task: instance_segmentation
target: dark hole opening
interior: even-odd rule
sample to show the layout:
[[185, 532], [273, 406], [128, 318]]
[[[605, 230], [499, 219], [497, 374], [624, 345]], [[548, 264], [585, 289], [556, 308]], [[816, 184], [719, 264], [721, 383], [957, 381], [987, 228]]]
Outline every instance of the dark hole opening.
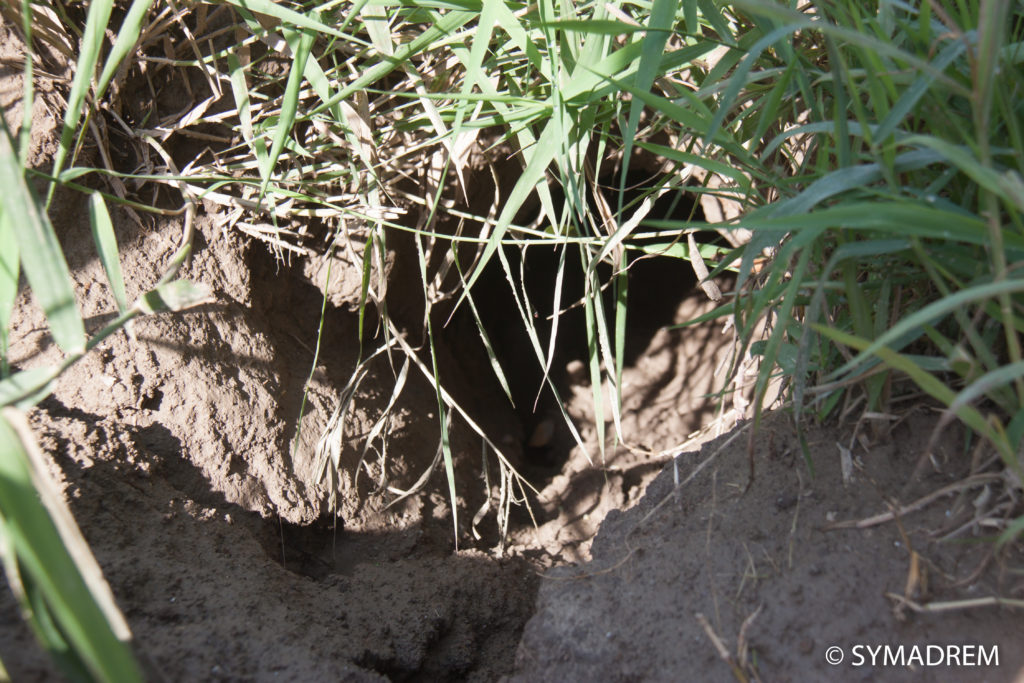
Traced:
[[[553, 392], [544, 380], [544, 370], [528, 334], [504, 269], [496, 256], [491, 260], [472, 292], [483, 326], [506, 377], [521, 429], [522, 451], [533, 476], [550, 477], [562, 467], [575, 443]], [[547, 355], [552, 328], [552, 314], [560, 264], [562, 277], [557, 333], [549, 376], [564, 402], [572, 386], [589, 382], [589, 364], [592, 350], [588, 344], [586, 312], [580, 303], [585, 291], [584, 261], [577, 244], [561, 246], [533, 245], [523, 248], [508, 245], [503, 249], [518, 288], [520, 277], [532, 310], [531, 315], [542, 351]], [[687, 259], [648, 254], [631, 248], [627, 253], [628, 272], [627, 321], [623, 358], [624, 367], [633, 366], [659, 329], [672, 324], [680, 303], [695, 290], [697, 279]], [[467, 364], [476, 363], [479, 373], [494, 377], [469, 310], [463, 306], [447, 330], [449, 343]], [[704, 217], [696, 198], [683, 189], [665, 193], [656, 200], [645, 221], [703, 221]], [[603, 262], [596, 271], [603, 288], [602, 301], [609, 340], [613, 340], [615, 307], [612, 265]], [[623, 204], [627, 218], [634, 212], [645, 189], [662, 179], [638, 172], [627, 175]], [[599, 182], [607, 203], [614, 211], [617, 206], [620, 177], [610, 175]], [[697, 233], [697, 243], [716, 243], [720, 238], [716, 232]], [[556, 213], [563, 209], [566, 197], [552, 188]], [[678, 235], [646, 241], [661, 244], [685, 238], [680, 230]], [[640, 224], [635, 233], [657, 230]], [[587, 210], [598, 217], [598, 208], [592, 205]], [[630, 239], [631, 245], [640, 246], [644, 243]]]

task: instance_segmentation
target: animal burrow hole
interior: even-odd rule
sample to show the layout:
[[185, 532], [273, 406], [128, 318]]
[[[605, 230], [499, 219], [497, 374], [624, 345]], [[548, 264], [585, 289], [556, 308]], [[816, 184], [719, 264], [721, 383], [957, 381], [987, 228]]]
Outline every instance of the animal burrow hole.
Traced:
[[[491, 384], [491, 393], [500, 394], [506, 406], [510, 403], [492, 365], [499, 364], [510, 394], [516, 433], [504, 435], [505, 444], [520, 454], [534, 481], [544, 481], [560, 471], [577, 442], [562, 407], [575, 388], [590, 386], [592, 357], [601, 363], [597, 315], [589, 319], [582, 301], [588, 292], [586, 266], [601, 245], [582, 246], [580, 236], [592, 235], [595, 228], [607, 231], [607, 225], [600, 225], [601, 208], [591, 192], [569, 239], [529, 237], [506, 239], [500, 255], [496, 252], [470, 290], [474, 306], [464, 303], [445, 321], [443, 338], [465, 373], [475, 382]], [[651, 196], [653, 205], [626, 243], [626, 320], [622, 367], [631, 367], [645, 350], [658, 330], [673, 324], [681, 302], [699, 289], [693, 267], [687, 259], [660, 253], [664, 245], [687, 242], [683, 225], [705, 221], [697, 196], [684, 186]], [[614, 347], [617, 269], [611, 255], [594, 268], [589, 290], [602, 292], [591, 310], [603, 310], [606, 339]], [[671, 180], [662, 174], [633, 170], [626, 173], [619, 225], [633, 215], [645, 195], [645, 190]], [[618, 170], [599, 179], [597, 186], [606, 207], [616, 211], [623, 177]], [[541, 210], [539, 201], [520, 210], [514, 225], [546, 224], [535, 220]], [[562, 189], [552, 182], [551, 193], [556, 216], [571, 210]], [[696, 234], [697, 243], [712, 244], [722, 239], [716, 232], [702, 231]], [[529, 319], [535, 332], [535, 341], [528, 332], [525, 319]], [[484, 338], [488, 340], [493, 353], [487, 353]], [[667, 230], [666, 221], [679, 226]], [[459, 257], [468, 264], [473, 257]]]

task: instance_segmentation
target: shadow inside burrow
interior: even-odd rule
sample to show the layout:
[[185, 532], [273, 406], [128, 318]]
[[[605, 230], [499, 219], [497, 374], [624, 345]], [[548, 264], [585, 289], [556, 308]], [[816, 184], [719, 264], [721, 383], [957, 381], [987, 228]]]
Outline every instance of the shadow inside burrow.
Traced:
[[[489, 381], [504, 395], [492, 363], [500, 364], [520, 427], [517, 435], [530, 481], [543, 482], [559, 472], [577, 443], [558, 403], [565, 404], [573, 388], [590, 385], [592, 363], [604, 367], [599, 343], [615, 344], [616, 269], [605, 261], [595, 268], [602, 294], [597, 302], [603, 310], [604, 324], [589, 321], [582, 303], [587, 289], [585, 278], [588, 255], [572, 242], [552, 245], [503, 246], [507, 272], [497, 254], [493, 256], [471, 290], [477, 315], [465, 304], [458, 309], [443, 334], [461, 364], [478, 383]], [[660, 254], [672, 243], [686, 240], [682, 229], [653, 238], [632, 239], [626, 256], [628, 285], [625, 296], [626, 321], [621, 363], [625, 369], [633, 366], [648, 349], [657, 331], [674, 324], [681, 304], [690, 296], [699, 296], [698, 279], [689, 260]], [[698, 226], [705, 221], [698, 199], [683, 187], [660, 195], [634, 233], [658, 231], [645, 223], [663, 221]], [[626, 189], [622, 196], [623, 216], [630, 217], [646, 189], [666, 178], [631, 170], [624, 180]], [[604, 200], [614, 209], [619, 203], [620, 175], [604, 176], [599, 183]], [[699, 231], [694, 237], [699, 244], [721, 244], [721, 236], [712, 231]], [[540, 207], [536, 203], [521, 210], [514, 223], [529, 224]], [[556, 214], [565, 207], [565, 195], [556, 185], [551, 188]], [[587, 210], [592, 217], [601, 215], [591, 197]], [[524, 315], [536, 330], [536, 344], [528, 333]], [[480, 341], [484, 333], [493, 349], [493, 359]], [[558, 297], [557, 329], [554, 324], [556, 292]]]

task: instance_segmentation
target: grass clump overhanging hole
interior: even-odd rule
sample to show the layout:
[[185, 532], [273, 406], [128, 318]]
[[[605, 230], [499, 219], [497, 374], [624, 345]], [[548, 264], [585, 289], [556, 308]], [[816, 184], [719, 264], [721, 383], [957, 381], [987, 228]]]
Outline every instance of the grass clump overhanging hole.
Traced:
[[[609, 437], [626, 442], [617, 408], [629, 309], [628, 269], [641, 254], [690, 259], [701, 277], [734, 270], [738, 283], [708, 318], [730, 318], [741, 341], [729, 382], [737, 407], [750, 355], [762, 360], [754, 388], [756, 412], [779, 376], [795, 418], [859, 415], [874, 425], [890, 419], [914, 387], [942, 404], [978, 438], [972, 468], [992, 468], [991, 452], [1006, 472], [1005, 494], [991, 509], [1003, 543], [1024, 531], [1016, 506], [1024, 419], [1024, 364], [1019, 341], [1024, 244], [1021, 115], [1022, 22], [1013, 2], [706, 2], [702, 0], [597, 3], [497, 2], [276, 3], [263, 0], [184, 4], [136, 1], [4, 5], [4, 15], [27, 39], [25, 111], [31, 111], [33, 64], [44, 53], [75, 64], [57, 153], [50, 168], [27, 169], [28, 123], [5, 136], [4, 171], [22, 192], [5, 196], [1, 227], [0, 351], [5, 350], [19, 261], [50, 318], [54, 338], [74, 361], [87, 345], [44, 208], [56, 185], [96, 191], [93, 217], [99, 251], [118, 293], [117, 253], [103, 215], [110, 201], [136, 212], [178, 201], [187, 227], [199, 201], [219, 207], [221, 226], [266, 242], [286, 259], [319, 250], [348, 251], [363, 267], [358, 343], [367, 344], [318, 447], [319, 471], [333, 482], [346, 444], [346, 418], [371, 362], [390, 355], [397, 379], [389, 406], [362, 444], [360, 466], [385, 486], [384, 466], [367, 462], [411, 371], [420, 372], [437, 391], [439, 436], [435, 466], [443, 463], [459, 535], [450, 426], [458, 418], [478, 432], [500, 474], [499, 527], [506, 526], [509, 503], [526, 497], [526, 485], [498, 446], [446, 390], [435, 350], [437, 308], [446, 301], [471, 310], [498, 382], [509, 392], [506, 374], [482, 323], [473, 288], [490, 262], [501, 264], [537, 364], [548, 372], [554, 357], [560, 312], [575, 304], [552, 293], [550, 335], [536, 329], [533, 303], [506, 251], [541, 243], [559, 249], [559, 282], [568, 262], [582, 262], [589, 374], [594, 397], [599, 458]], [[398, 230], [413, 233], [424, 302], [423, 339], [408, 338], [390, 318], [386, 303], [389, 242]], [[519, 166], [515, 180], [482, 213], [466, 210], [470, 152], [512, 154]], [[740, 217], [708, 224], [648, 220], [647, 212], [660, 193], [685, 191], [733, 203]], [[624, 179], [637, 152], [659, 160], [663, 169], [637, 202], [604, 198], [597, 183], [613, 165]], [[5, 364], [0, 394], [7, 405], [38, 399], [58, 370], [11, 374]], [[5, 520], [9, 572], [31, 552]], [[731, 237], [729, 250], [694, 243], [696, 231], [715, 229]], [[196, 295], [169, 281], [156, 288], [163, 299], [180, 290], [183, 305]], [[56, 631], [75, 652], [86, 652], [65, 625]], [[135, 311], [119, 296], [116, 330]], [[540, 207], [536, 220], [516, 224], [531, 201]], [[612, 266], [611, 280], [601, 280], [601, 263]], [[34, 197], [25, 178], [45, 189]], [[552, 183], [566, 199], [552, 200]]]

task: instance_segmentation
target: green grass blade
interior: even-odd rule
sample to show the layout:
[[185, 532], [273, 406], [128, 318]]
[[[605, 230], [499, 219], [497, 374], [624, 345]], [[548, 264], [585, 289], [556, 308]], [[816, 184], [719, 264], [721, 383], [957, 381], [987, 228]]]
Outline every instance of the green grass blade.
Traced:
[[[634, 85], [637, 90], [646, 92], [650, 90], [656, 78], [661, 75], [660, 70], [661, 58], [672, 28], [677, 8], [677, 0], [654, 0], [647, 27]], [[626, 127], [623, 132], [624, 148], [623, 156], [624, 162], [620, 186], [624, 187], [637, 128], [645, 105], [641, 100], [633, 99], [630, 104], [630, 109]]]
[[[520, 287], [516, 287], [515, 278], [504, 249], [498, 249], [496, 253], [512, 292], [517, 312], [525, 330], [536, 360], [545, 369], [549, 368], [534, 322], [524, 283], [520, 280]], [[555, 404], [559, 409], [572, 436], [589, 462], [590, 456], [576, 427], [569, 415], [556, 385], [548, 373], [544, 379], [555, 400]], [[560, 293], [556, 292], [552, 294], [555, 302], [561, 302]], [[552, 334], [556, 331], [553, 325]]]
[[[622, 401], [623, 375], [626, 341], [628, 330], [627, 326], [628, 308], [628, 274], [626, 267], [628, 263], [625, 251], [623, 251], [618, 267], [621, 273], [615, 277], [614, 298], [614, 319], [615, 323], [613, 335], [615, 364], [614, 368], [616, 393], [615, 404], [617, 411], [621, 412]], [[621, 428], [619, 433], [621, 437]]]
[[284, 94], [282, 98], [280, 116], [275, 128], [268, 157], [268, 172], [262, 179], [259, 195], [261, 199], [265, 196], [270, 180], [270, 175], [278, 160], [294, 124], [298, 108], [299, 90], [304, 77], [305, 67], [314, 42], [315, 34], [310, 31], [304, 31], [295, 52], [292, 66], [289, 73]]
[[534, 188], [543, 183], [547, 169], [554, 159], [559, 147], [558, 127], [552, 120], [545, 128], [535, 146], [529, 151], [529, 160], [525, 169], [506, 200], [495, 226], [481, 255], [476, 269], [471, 273], [459, 302], [472, 287], [499, 246], [514, 217]]
[[402, 45], [395, 53], [392, 58], [380, 61], [368, 69], [359, 77], [334, 94], [328, 102], [324, 102], [313, 110], [309, 115], [315, 115], [334, 106], [354, 93], [367, 87], [389, 74], [415, 55], [434, 44], [438, 40], [457, 30], [478, 16], [477, 12], [459, 11], [449, 11], [410, 42]]
[[[690, 93], [685, 92], [679, 93], [689, 107], [655, 94], [636, 89], [631, 83], [614, 76], [602, 76], [600, 71], [592, 72], [599, 76], [618, 91], [628, 92], [643, 101], [645, 105], [672, 119], [686, 129], [694, 133], [711, 137], [712, 141], [732, 153], [746, 160], [750, 155], [730, 137], [728, 132], [720, 128], [712, 134], [709, 129], [711, 112], [702, 102]], [[711, 48], [697, 46], [702, 48], [695, 54], [703, 54]]]
[[994, 392], [1001, 387], [1009, 384], [1024, 376], [1024, 360], [995, 368], [974, 380], [957, 395], [950, 407], [955, 412], [961, 405], [966, 405]]
[[[977, 216], [909, 201], [865, 202], [846, 203], [800, 215], [774, 216], [774, 206], [744, 216], [742, 225], [757, 232], [782, 234], [821, 226], [829, 228], [841, 227], [874, 230], [894, 236], [916, 237], [983, 246], [988, 244], [985, 222]], [[1024, 238], [1008, 232], [1004, 237], [1006, 246], [1015, 260], [1024, 256]]]
[[[840, 168], [823, 175], [795, 197], [775, 204], [769, 209], [769, 213], [776, 216], [791, 215], [805, 213], [828, 199], [845, 192], [866, 187], [870, 184], [879, 181], [884, 177], [885, 169], [881, 163], [871, 163], [844, 168]], [[892, 170], [899, 172], [907, 172], [923, 168], [939, 160], [939, 156], [925, 150], [917, 150], [897, 156]]]
[[212, 300], [210, 290], [204, 285], [197, 285], [185, 280], [175, 280], [167, 282], [161, 282], [157, 287], [141, 296], [134, 306], [139, 312], [147, 314], [166, 311], [179, 311], [197, 305], [208, 302]]
[[[547, 29], [551, 28], [580, 33], [590, 36], [598, 35], [605, 36], [632, 35], [645, 29], [641, 27], [616, 20], [606, 19], [566, 19], [562, 20], [537, 22], [536, 27]], [[585, 61], [586, 53], [581, 55], [581, 61]]]
[[[588, 351], [588, 365], [591, 383], [592, 397], [594, 413], [594, 424], [601, 464], [604, 464], [606, 459], [605, 448], [605, 442], [606, 422], [604, 414], [604, 407], [603, 384], [601, 372], [601, 364], [600, 341], [597, 336], [598, 316], [595, 310], [595, 303], [600, 303], [600, 296], [586, 296], [584, 302]], [[594, 272], [589, 272], [585, 275], [591, 283], [596, 277]]]
[[[34, 60], [30, 52], [24, 62], [22, 74], [22, 112], [32, 112], [34, 100]], [[31, 143], [32, 116], [23, 116], [20, 129], [17, 133], [19, 161], [21, 168], [27, 166]], [[22, 18], [22, 25], [27, 45], [33, 45], [33, 29], [31, 5], [31, 0], [22, 0], [21, 10]]]
[[9, 214], [0, 204], [0, 379], [5, 378], [9, 371], [7, 358], [9, 327], [14, 304], [18, 292], [19, 272], [19, 246], [14, 229], [9, 220]]
[[734, 34], [713, 0], [697, 0], [697, 4], [705, 21], [708, 22], [718, 35], [719, 39], [726, 44], [735, 44]]
[[1016, 519], [1008, 525], [1006, 529], [1001, 533], [996, 543], [997, 547], [1001, 547], [1008, 543], [1015, 541], [1024, 531], [1024, 515]]
[[1002, 294], [1010, 294], [1024, 292], [1024, 280], [1011, 280], [974, 286], [951, 294], [905, 317], [882, 335], [869, 344], [855, 357], [826, 377], [826, 381], [832, 381], [849, 373], [859, 366], [872, 355], [900, 339], [905, 339], [917, 329], [922, 329], [926, 325], [935, 325], [938, 320], [958, 309], [973, 303], [988, 301]]
[[[485, 77], [486, 72], [483, 68], [483, 62], [489, 47], [494, 29], [497, 23], [498, 9], [504, 3], [488, 2], [483, 6], [468, 56], [468, 61], [464, 62], [466, 70], [466, 76], [461, 91], [463, 97], [470, 97], [479, 81]], [[458, 140], [462, 130], [462, 126], [471, 103], [464, 99], [457, 105], [455, 119], [452, 126], [452, 142]]]
[[699, 23], [697, 10], [698, 10], [696, 0], [681, 0], [683, 7], [685, 27], [687, 34], [696, 37], [701, 37], [701, 29]]
[[231, 85], [243, 138], [250, 146], [256, 158], [258, 169], [262, 178], [269, 177], [271, 170], [265, 141], [262, 136], [256, 138], [254, 134], [248, 85], [246, 81], [245, 72], [236, 54], [232, 52], [227, 55], [227, 61], [230, 74]]
[[313, 17], [290, 9], [272, 0], [222, 0], [227, 3], [237, 7], [241, 10], [247, 10], [273, 17], [284, 23], [293, 25], [303, 29], [333, 36], [339, 38], [345, 38], [344, 34]]
[[[875, 140], [881, 142], [895, 131], [900, 124], [918, 104], [920, 100], [935, 81], [934, 75], [922, 73], [915, 80], [903, 93], [874, 132]], [[965, 41], [959, 40], [952, 40], [939, 54], [933, 63], [936, 69], [944, 70], [963, 53], [967, 46]]]
[[[762, 113], [755, 131], [752, 137], [753, 140], [763, 141], [768, 131], [779, 121], [785, 120], [786, 116], [783, 104], [786, 97], [791, 95], [793, 91], [793, 80], [799, 65], [797, 61], [792, 60], [767, 96], [761, 99], [759, 108]], [[762, 154], [762, 158], [767, 158], [770, 152], [766, 149]]]
[[[459, 542], [458, 511], [453, 457], [451, 452], [450, 433], [450, 416], [438, 370], [438, 362], [428, 299], [426, 303], [427, 309], [425, 317], [426, 321], [428, 344], [430, 353], [432, 373], [435, 380], [434, 384], [438, 407], [438, 416], [441, 434], [441, 448], [449, 492], [453, 526], [455, 546], [458, 550]], [[422, 285], [426, 294], [429, 283], [426, 260], [421, 240], [417, 235], [415, 239]]]
[[[375, 236], [372, 231], [363, 244], [363, 255], [361, 269], [360, 294], [359, 298], [357, 332], [359, 348], [357, 362], [362, 360], [365, 331], [365, 320], [373, 267], [373, 258], [375, 246]], [[381, 315], [387, 315], [385, 310]]]
[[955, 79], [944, 74], [927, 61], [918, 57], [887, 39], [879, 39], [862, 30], [860, 26], [850, 28], [819, 19], [815, 19], [804, 13], [791, 9], [780, 3], [766, 3], [761, 0], [734, 0], [735, 5], [767, 18], [771, 17], [789, 24], [792, 30], [820, 31], [842, 41], [865, 49], [867, 54], [876, 55], [903, 62], [905, 66], [930, 74], [955, 94], [970, 97], [971, 91]]
[[[650, 91], [638, 91], [633, 84], [639, 65], [642, 49], [640, 43], [631, 43], [603, 57], [600, 61], [593, 64], [581, 62], [573, 75], [572, 80], [565, 84], [563, 95], [565, 100], [575, 105], [597, 103], [606, 98], [617, 98], [622, 90], [642, 92], [653, 95]], [[684, 67], [714, 49], [716, 44], [706, 41], [664, 53], [656, 70], [660, 73], [667, 73]], [[678, 94], [692, 102], [692, 94], [681, 90]], [[706, 122], [700, 127], [704, 131], [708, 126]]]
[[729, 179], [736, 183], [737, 187], [745, 192], [749, 192], [752, 188], [751, 179], [733, 164], [719, 161], [703, 155], [690, 153], [662, 145], [640, 142], [637, 147], [676, 162], [693, 165]]
[[[94, 0], [89, 3], [85, 30], [84, 30], [74, 76], [67, 102], [67, 107], [61, 134], [60, 144], [55, 154], [52, 176], [59, 176], [69, 152], [80, 120], [83, 114], [86, 95], [93, 79], [103, 41], [108, 25], [113, 4], [112, 0]], [[51, 183], [46, 205], [51, 201], [56, 185]]]
[[872, 352], [887, 365], [906, 374], [925, 392], [951, 409], [954, 414], [978, 434], [986, 438], [1000, 454], [1006, 464], [1017, 472], [1018, 476], [1022, 475], [1014, 450], [1005, 439], [1000, 438], [1000, 433], [973, 407], [961, 404], [952, 409], [956, 401], [956, 394], [937, 377], [924, 369], [907, 357], [883, 346], [877, 346], [865, 340], [827, 326], [815, 323], [813, 327], [815, 331], [833, 341], [861, 351], [861, 355]]
[[0, 407], [14, 405], [21, 409], [27, 409], [49, 394], [53, 381], [59, 373], [59, 368], [50, 366], [43, 366], [20, 371], [0, 381]]
[[[316, 58], [310, 53], [305, 61], [304, 76], [322, 102], [326, 103], [332, 100], [333, 94], [331, 80], [323, 70]], [[282, 27], [282, 34], [295, 55], [301, 47], [304, 32], [286, 27]], [[334, 119], [341, 122], [343, 118], [340, 108], [336, 106], [329, 108]]]
[[20, 245], [22, 264], [34, 294], [46, 314], [55, 341], [65, 352], [73, 354], [84, 350], [86, 340], [84, 326], [75, 301], [71, 276], [50, 221], [35, 199], [18, 164], [6, 126], [0, 132], [0, 187], [4, 188], [2, 195], [3, 211]]
[[90, 198], [89, 215], [92, 232], [102, 264], [104, 268], [120, 313], [124, 313], [128, 307], [127, 295], [120, 265], [119, 251], [111, 220], [102, 196], [98, 193], [94, 193]]
[[[848, 81], [846, 77], [849, 71], [843, 59], [842, 54], [836, 47], [836, 41], [826, 35], [825, 40], [829, 56], [829, 65], [832, 72], [834, 104], [834, 134], [830, 141], [836, 152], [838, 166], [842, 169], [849, 167], [852, 161], [848, 127], [847, 110], [850, 105], [850, 95], [847, 91], [848, 86], [851, 90], [856, 86]], [[859, 103], [854, 109], [859, 109]]]
[[[800, 250], [790, 280], [786, 285], [777, 314], [777, 321], [764, 348], [764, 362], [760, 367], [755, 386], [755, 420], [759, 420], [763, 405], [763, 399], [769, 387], [771, 376], [777, 365], [780, 351], [787, 336], [787, 323], [793, 319], [793, 308], [797, 303], [799, 290], [808, 267], [812, 250], [805, 248]], [[822, 227], [800, 236], [812, 241], [823, 231]]]
[[22, 571], [22, 580], [31, 583], [45, 602], [47, 610], [57, 623], [67, 643], [95, 679], [109, 681], [141, 681], [142, 677], [129, 647], [130, 632], [115, 603], [101, 572], [43, 464], [41, 455], [23, 416], [13, 409], [6, 409], [0, 417], [0, 515]]
[[550, 72], [545, 72], [546, 65], [545, 60], [538, 48], [537, 43], [530, 37], [517, 16], [505, 2], [491, 1], [487, 3], [488, 9], [492, 9], [497, 12], [498, 25], [507, 33], [512, 42], [525, 56], [531, 66], [546, 77], [550, 78]]
[[376, 50], [382, 55], [393, 56], [394, 52], [394, 45], [392, 41], [392, 34], [387, 15], [387, 9], [383, 4], [369, 3], [362, 7], [360, 14], [364, 26]]
[[718, 101], [718, 106], [704, 136], [704, 145], [708, 144], [714, 140], [714, 136], [718, 133], [726, 116], [730, 113], [736, 102], [741, 90], [746, 83], [751, 70], [757, 63], [763, 51], [778, 41], [803, 27], [803, 22], [799, 24], [782, 26], [770, 32], [748, 49], [747, 54], [727, 81], [728, 85]]
[[[475, 326], [483, 344], [491, 367], [504, 393], [514, 408], [516, 407], [514, 398], [503, 370], [495, 352], [484, 324], [480, 316], [473, 295], [468, 293], [466, 300], [474, 320]], [[461, 279], [465, 281], [461, 266], [455, 254], [455, 264]]]
[[1007, 172], [1007, 177], [992, 168], [983, 164], [966, 148], [954, 145], [933, 136], [916, 135], [907, 138], [904, 142], [909, 145], [920, 145], [934, 150], [984, 188], [1002, 198], [1020, 211], [1024, 211], [1024, 187], [1019, 182], [1019, 175], [1015, 183], [1012, 172]]
[[98, 101], [105, 92], [107, 87], [121, 63], [130, 52], [139, 38], [148, 11], [154, 0], [134, 0], [122, 24], [106, 61], [95, 90], [95, 97]]
[[[761, 153], [762, 158], [768, 158], [787, 140], [796, 136], [811, 134], [832, 133], [835, 129], [835, 121], [827, 121], [810, 123], [805, 125], [795, 125], [779, 133], [766, 145]], [[864, 136], [871, 134], [872, 130], [864, 130], [858, 121], [849, 121], [848, 126], [848, 131], [851, 135]], [[769, 128], [766, 124], [765, 129]]]
[[1019, 4], [1013, 2], [1012, 17], [1010, 0], [990, 0], [980, 4], [976, 61], [974, 72], [974, 85], [975, 123], [981, 133], [987, 132], [989, 128], [994, 90], [1000, 73], [999, 54], [1006, 37], [1007, 27], [1018, 21]]

